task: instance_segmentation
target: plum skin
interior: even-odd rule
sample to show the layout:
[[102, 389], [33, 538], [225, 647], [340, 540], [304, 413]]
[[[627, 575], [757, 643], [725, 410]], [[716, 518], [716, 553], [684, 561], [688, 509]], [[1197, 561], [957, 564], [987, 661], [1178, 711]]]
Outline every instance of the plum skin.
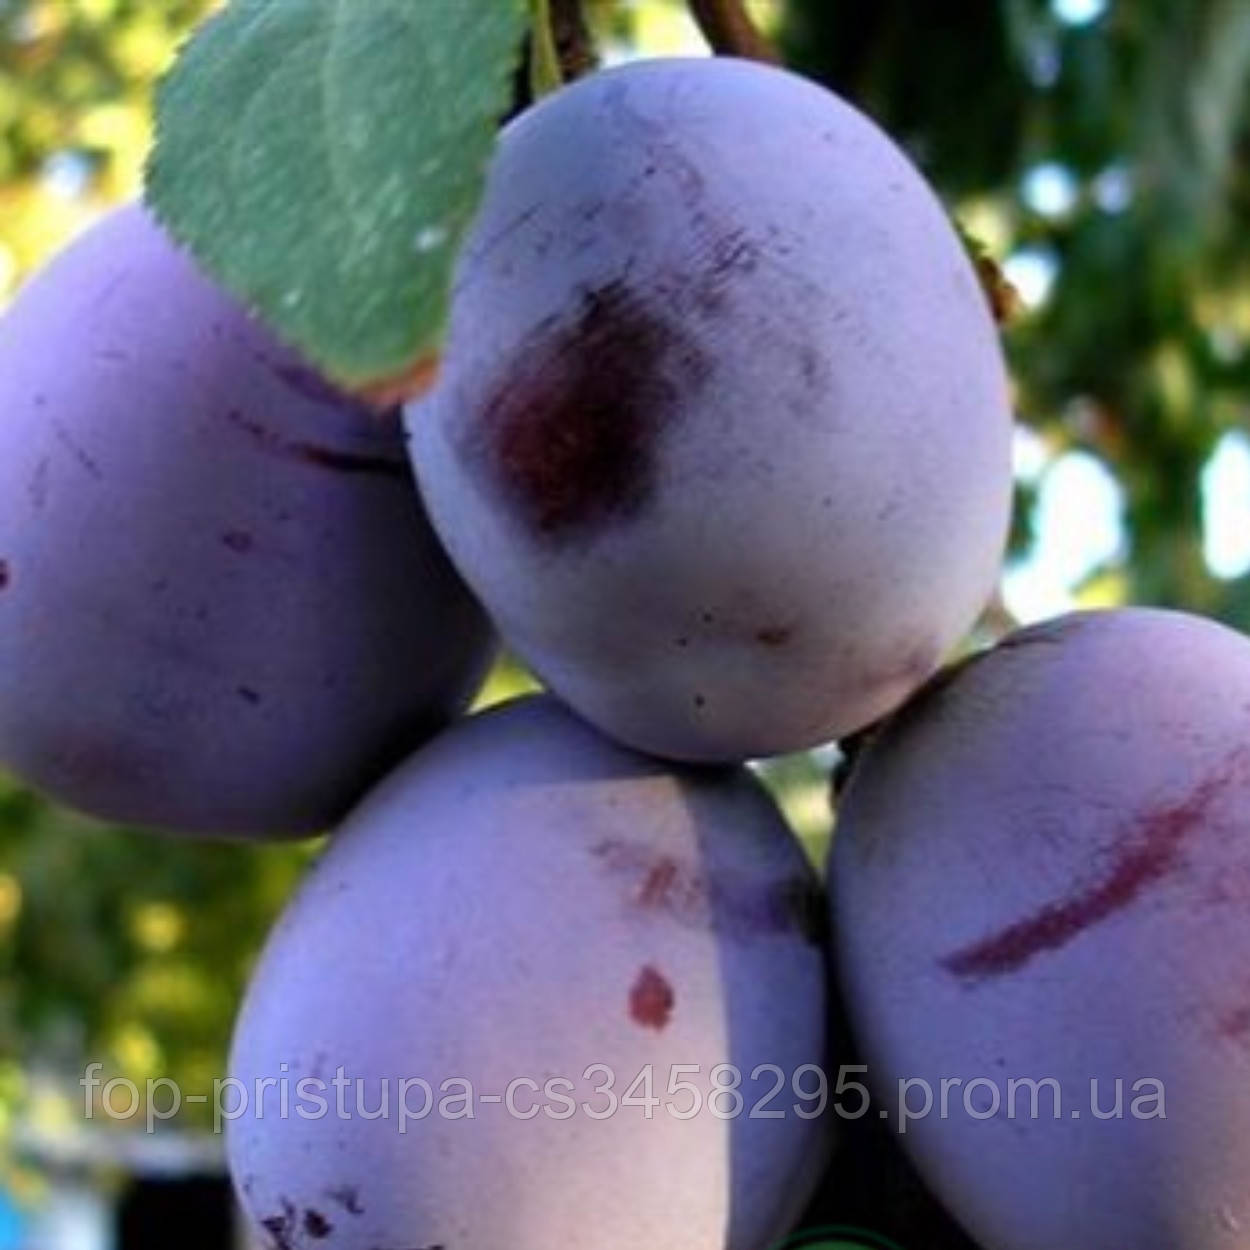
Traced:
[[[924, 1080], [937, 1093], [941, 1079], [994, 1081], [1002, 1107], [985, 1121], [968, 1114], [957, 1091], [947, 1120], [935, 1114], [909, 1122], [903, 1142], [932, 1187], [979, 1243], [1000, 1250], [1047, 1250], [1060, 1245], [1133, 1246], [1137, 1250], [1242, 1250], [1250, 1246], [1250, 1102], [1246, 1090], [1250, 855], [1243, 836], [1250, 816], [1250, 642], [1230, 629], [1197, 617], [1149, 608], [1078, 614], [1022, 632], [943, 679], [892, 719], [859, 760], [841, 800], [830, 881], [838, 962], [859, 1046], [881, 1093], [897, 1102], [897, 1080]], [[1062, 1115], [1053, 1119], [1050, 1090], [1032, 1119], [1026, 1089], [1014, 1118], [1007, 1113], [1007, 1080], [1058, 1080]], [[1092, 1079], [1102, 1113], [1113, 1111], [1122, 1080], [1123, 1115], [1093, 1119]], [[992, 1091], [983, 1086], [974, 1113], [994, 1111]]]
[[433, 521], [455, 561], [514, 647], [562, 698], [603, 730], [636, 748], [685, 760], [733, 760], [800, 749], [858, 729], [894, 707], [929, 675], [983, 607], [998, 576], [1010, 509], [1010, 412], [998, 338], [974, 272], [940, 205], [904, 156], [868, 121], [825, 90], [780, 70], [735, 61], [663, 59], [599, 73], [548, 98], [504, 130], [480, 214], [460, 260], [441, 384], [408, 409], [411, 452]]
[[493, 647], [486, 618], [446, 560], [423, 514], [396, 424], [336, 392], [206, 278], [138, 204], [113, 211], [31, 280], [0, 323], [0, 762], [71, 807], [114, 821], [181, 831], [243, 835], [311, 834], [331, 824], [395, 761], [460, 710], [479, 684]]
[[[339, 1118], [333, 1106], [324, 1118], [277, 1117], [278, 1092], [226, 1126], [231, 1169], [245, 1206], [262, 1227], [297, 1227], [308, 1209], [335, 1224], [335, 1250], [387, 1245], [510, 1246], [523, 1250], [571, 1244], [598, 1250], [768, 1250], [797, 1216], [823, 1162], [827, 1117], [805, 1123], [789, 1113], [790, 1090], [774, 1104], [787, 1118], [678, 1119], [659, 1106], [650, 1119], [628, 1106], [597, 1121], [580, 1108], [606, 1105], [583, 1070], [600, 1062], [615, 1072], [619, 1096], [647, 1064], [663, 1097], [672, 1063], [700, 1064], [688, 1078], [706, 1092], [712, 1065], [729, 1061], [741, 1070], [748, 1108], [772, 1083], [748, 1080], [756, 1064], [774, 1062], [787, 1074], [824, 1058], [825, 980], [819, 882], [771, 801], [745, 770], [685, 771], [624, 751], [546, 697], [538, 695], [465, 720], [421, 749], [354, 812], [279, 922], [259, 962], [236, 1028], [229, 1071], [250, 1094], [261, 1077], [364, 1080], [370, 1109], [378, 1106], [381, 1077], [392, 1079], [391, 1119]], [[470, 1080], [477, 1095], [500, 1095], [513, 1079], [569, 1078], [578, 1108], [570, 1119], [513, 1119], [503, 1107], [479, 1104], [473, 1120], [431, 1114], [398, 1130], [396, 1079], [424, 1078], [436, 1091], [450, 1077]], [[335, 1197], [351, 1193], [356, 1216]], [[519, 1109], [545, 1099], [526, 1093]]]

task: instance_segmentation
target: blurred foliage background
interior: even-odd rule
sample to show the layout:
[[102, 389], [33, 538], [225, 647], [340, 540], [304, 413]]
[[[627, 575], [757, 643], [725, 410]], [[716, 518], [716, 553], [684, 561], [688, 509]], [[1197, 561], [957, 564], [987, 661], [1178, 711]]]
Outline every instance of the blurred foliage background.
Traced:
[[[1195, 608], [1250, 627], [1250, 441], [1246, 436], [1250, 367], [1250, 5], [1243, 0], [981, 0], [934, 6], [895, 0], [774, 0], [756, 7], [794, 65], [858, 103], [899, 140], [1018, 288], [1023, 309], [1007, 331], [1021, 424], [1017, 440], [1018, 520], [1000, 601], [984, 632], [1076, 605], [1130, 600]], [[25, 1123], [54, 1125], [82, 1115], [76, 1083], [86, 1061], [102, 1060], [107, 1076], [173, 1077], [187, 1093], [206, 1092], [222, 1070], [232, 1014], [260, 939], [317, 846], [202, 845], [95, 828], [0, 779], [0, 1139]], [[0, 0], [0, 306], [36, 264], [111, 203], [136, 193], [150, 134], [151, 89], [185, 31], [211, 6], [207, 0]], [[675, 0], [591, 3], [607, 58], [697, 49], [697, 33]], [[828, 832], [827, 756], [777, 762], [766, 770], [815, 852]], [[506, 668], [494, 677], [487, 700], [514, 690], [525, 678]]]

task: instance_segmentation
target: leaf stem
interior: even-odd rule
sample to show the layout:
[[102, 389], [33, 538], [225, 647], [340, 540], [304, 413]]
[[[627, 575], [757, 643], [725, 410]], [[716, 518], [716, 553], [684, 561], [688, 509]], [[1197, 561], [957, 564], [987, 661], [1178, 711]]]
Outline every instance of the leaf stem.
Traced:
[[714, 52], [718, 55], [739, 57], [771, 64], [782, 64], [780, 52], [755, 24], [747, 9], [745, 0], [688, 0], [690, 11]]

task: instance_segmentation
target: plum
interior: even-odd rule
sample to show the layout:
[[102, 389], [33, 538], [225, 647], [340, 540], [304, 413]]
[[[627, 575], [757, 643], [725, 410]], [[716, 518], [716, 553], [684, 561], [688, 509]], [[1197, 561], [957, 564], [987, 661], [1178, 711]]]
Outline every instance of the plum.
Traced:
[[442, 383], [407, 410], [414, 461], [433, 521], [454, 560], [516, 650], [581, 714], [628, 745], [683, 760], [720, 761], [783, 753], [851, 732], [889, 711], [926, 678], [973, 620], [996, 583], [1011, 499], [1009, 404], [997, 335], [972, 266], [941, 207], [912, 165], [872, 123], [824, 89], [779, 69], [727, 59], [669, 59], [625, 65], [565, 87], [504, 130], [479, 216], [459, 262]]
[[462, 708], [478, 684], [493, 648], [486, 618], [445, 557], [423, 514], [396, 417], [382, 417], [336, 391], [207, 279], [137, 203], [111, 213], [33, 279], [0, 322], [0, 762], [66, 803], [103, 818], [177, 830], [244, 835], [311, 833], [337, 819], [388, 767]]
[[1058, 1246], [1131, 1247], [1135, 1250], [1248, 1250], [1250, 1243], [1250, 805], [1250, 641], [1222, 625], [1185, 614], [1149, 608], [1075, 614], [1028, 630], [937, 681], [882, 729], [858, 760], [842, 798], [831, 877], [838, 961], [863, 1058], [922, 1174], [975, 1239], [993, 1250], [1053, 1250]]
[[[775, 807], [747, 770], [675, 768], [615, 746], [547, 696], [531, 696], [461, 722], [418, 752], [352, 814], [275, 928], [248, 989], [232, 1047], [227, 1143], [232, 1172], [246, 1208], [277, 1245], [296, 1245], [311, 1228], [330, 1250], [365, 1250], [376, 1246], [613, 1250], [766, 1250], [798, 1214], [823, 1164], [827, 1118], [794, 1091], [816, 1092], [824, 1053], [823, 890]], [[742, 1104], [710, 1091], [736, 1082], [724, 1063], [740, 1073]]]

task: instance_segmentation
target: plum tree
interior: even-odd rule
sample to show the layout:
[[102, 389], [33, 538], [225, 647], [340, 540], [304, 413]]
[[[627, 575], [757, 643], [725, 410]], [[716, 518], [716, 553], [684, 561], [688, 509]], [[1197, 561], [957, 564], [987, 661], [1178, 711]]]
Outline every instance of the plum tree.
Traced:
[[819, 883], [773, 804], [745, 769], [695, 770], [665, 765], [613, 745], [546, 696], [535, 696], [463, 721], [430, 743], [370, 796], [341, 831], [275, 928], [247, 994], [234, 1039], [230, 1072], [240, 1084], [226, 1143], [243, 1204], [279, 1245], [296, 1245], [307, 1231], [337, 1250], [408, 1246], [692, 1250], [766, 1250], [797, 1215], [821, 1166], [826, 1121], [794, 1089], [815, 1092], [824, 1043], [823, 901]]
[[879, 1088], [897, 1102], [900, 1081], [911, 1082], [905, 1143], [933, 1187], [979, 1242], [996, 1250], [1051, 1250], [1059, 1245], [1130, 1246], [1140, 1250], [1243, 1250], [1250, 1245], [1250, 1096], [1245, 1079], [1250, 1022], [1250, 844], [1250, 643], [1227, 627], [1181, 613], [1129, 609], [1071, 616], [1027, 630], [936, 683], [880, 731], [857, 764], [841, 802], [831, 879], [838, 958], [859, 1043]]
[[999, 570], [1011, 498], [1009, 408], [996, 332], [972, 267], [937, 200], [908, 161], [869, 121], [823, 89], [781, 70], [740, 61], [667, 59], [601, 72], [549, 97], [505, 129], [479, 216], [459, 265], [442, 384], [408, 409], [413, 457], [433, 520], [452, 556], [517, 651], [582, 715], [632, 746], [681, 759], [719, 761], [794, 750], [857, 729], [891, 709], [932, 672], [987, 599]]
[[310, 833], [335, 820], [389, 765], [465, 705], [489, 660], [491, 633], [484, 616], [445, 558], [422, 512], [402, 446], [402, 429], [336, 392], [202, 275], [139, 205], [112, 213], [28, 284], [0, 325], [0, 761], [55, 796], [94, 815], [144, 825], [233, 834]]

